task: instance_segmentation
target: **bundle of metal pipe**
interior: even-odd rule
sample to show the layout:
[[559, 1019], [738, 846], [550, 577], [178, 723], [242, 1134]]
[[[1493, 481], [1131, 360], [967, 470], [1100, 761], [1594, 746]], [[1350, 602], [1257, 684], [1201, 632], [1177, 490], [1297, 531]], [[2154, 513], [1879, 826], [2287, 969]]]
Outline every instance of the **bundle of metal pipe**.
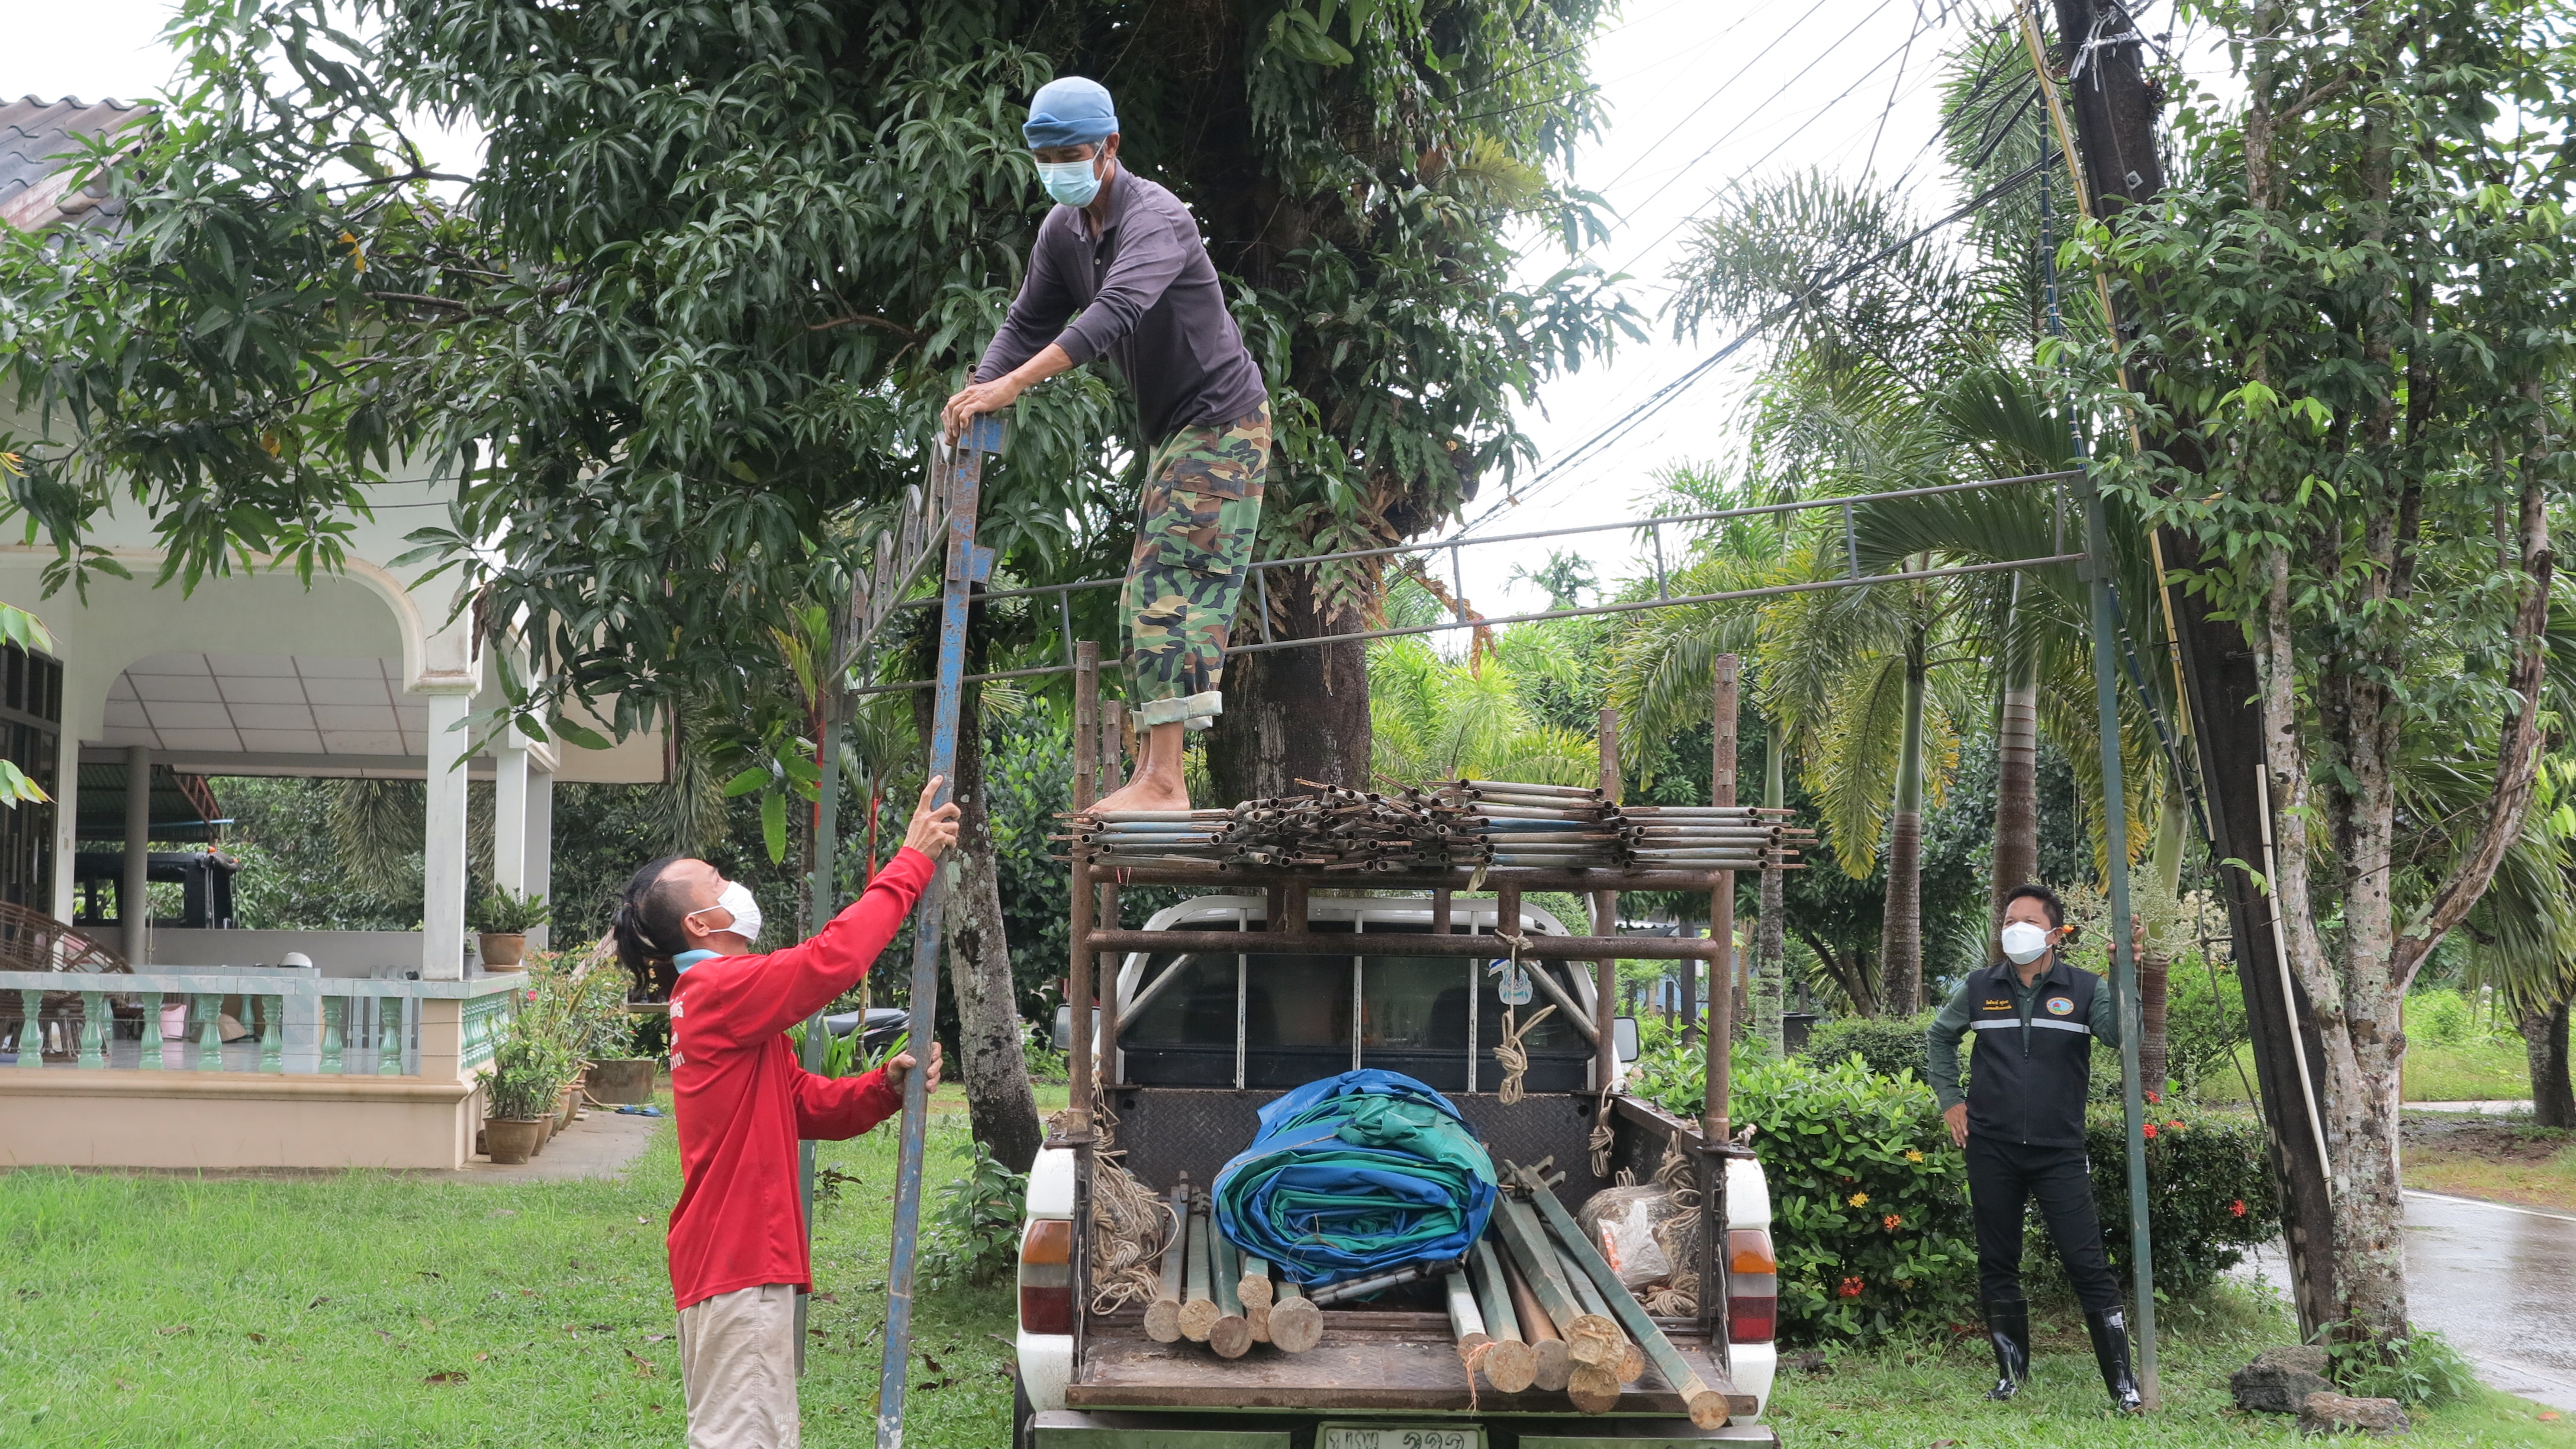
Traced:
[[1308, 867], [1356, 873], [1478, 867], [1587, 869], [1632, 867], [1755, 871], [1791, 860], [1813, 834], [1781, 819], [1791, 812], [1750, 807], [1619, 806], [1596, 788], [1464, 779], [1438, 781], [1388, 794], [1317, 785], [1310, 794], [1245, 801], [1227, 810], [1091, 812], [1066, 816], [1071, 832], [1058, 838], [1090, 852], [1096, 866], [1223, 865]]

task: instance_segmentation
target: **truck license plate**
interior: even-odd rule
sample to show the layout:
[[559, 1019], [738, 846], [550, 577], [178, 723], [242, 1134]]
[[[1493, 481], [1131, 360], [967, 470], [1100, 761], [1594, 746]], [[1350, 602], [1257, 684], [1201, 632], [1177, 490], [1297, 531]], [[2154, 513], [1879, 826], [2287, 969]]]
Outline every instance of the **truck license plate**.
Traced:
[[1322, 1430], [1320, 1449], [1484, 1449], [1485, 1440], [1482, 1428], [1477, 1426], [1458, 1427], [1423, 1425], [1325, 1425]]

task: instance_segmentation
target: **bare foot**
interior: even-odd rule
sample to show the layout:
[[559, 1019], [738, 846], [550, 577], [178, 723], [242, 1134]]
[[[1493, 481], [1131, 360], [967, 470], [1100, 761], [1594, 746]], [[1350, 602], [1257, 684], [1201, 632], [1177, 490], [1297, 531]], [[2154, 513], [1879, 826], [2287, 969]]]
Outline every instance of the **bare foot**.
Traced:
[[1093, 806], [1092, 812], [1123, 811], [1185, 811], [1191, 808], [1185, 784], [1177, 771], [1167, 773], [1149, 770], [1140, 773], [1124, 786]]

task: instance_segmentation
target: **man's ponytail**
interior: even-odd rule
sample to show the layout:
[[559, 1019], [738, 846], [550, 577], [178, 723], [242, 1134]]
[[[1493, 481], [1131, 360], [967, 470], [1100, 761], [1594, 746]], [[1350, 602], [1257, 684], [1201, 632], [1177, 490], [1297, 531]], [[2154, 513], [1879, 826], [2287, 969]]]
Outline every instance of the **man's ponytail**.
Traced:
[[662, 876], [681, 856], [658, 858], [639, 869], [625, 886], [612, 918], [612, 933], [620, 963], [638, 982], [644, 984], [653, 999], [665, 999], [678, 976], [672, 958], [681, 947], [681, 904], [675, 891], [664, 886]]

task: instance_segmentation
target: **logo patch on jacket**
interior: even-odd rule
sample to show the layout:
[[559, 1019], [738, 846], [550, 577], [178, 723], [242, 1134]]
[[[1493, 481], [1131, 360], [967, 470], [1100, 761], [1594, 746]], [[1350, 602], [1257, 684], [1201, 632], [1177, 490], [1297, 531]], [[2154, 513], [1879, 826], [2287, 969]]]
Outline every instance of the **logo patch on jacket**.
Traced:
[[2048, 999], [2045, 1004], [2048, 1011], [2053, 1015], [2062, 1016], [2070, 1015], [2075, 1005], [2069, 997], [2057, 996]]

